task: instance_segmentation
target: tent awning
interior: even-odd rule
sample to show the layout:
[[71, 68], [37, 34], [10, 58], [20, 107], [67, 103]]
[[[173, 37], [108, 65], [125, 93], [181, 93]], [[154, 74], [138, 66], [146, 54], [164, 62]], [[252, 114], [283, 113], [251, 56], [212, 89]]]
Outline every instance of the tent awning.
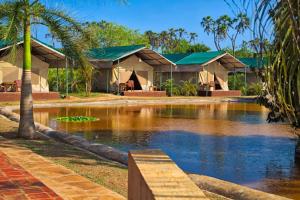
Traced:
[[[53, 47], [42, 42], [34, 38], [31, 38], [31, 40], [32, 54], [37, 57], [41, 60], [47, 63], [49, 63], [50, 66], [48, 67], [64, 67], [65, 59], [65, 55], [61, 52]], [[11, 48], [11, 44], [7, 42], [6, 43], [2, 42], [2, 47], [0, 44], [0, 52], [3, 52]], [[23, 45], [23, 42], [25, 41], [21, 41], [16, 44], [18, 45]]]
[[130, 56], [135, 54], [136, 55], [143, 60], [143, 61], [152, 66], [162, 66], [166, 65], [170, 66], [171, 65], [175, 66], [176, 64], [157, 52], [140, 45], [134, 45], [132, 46], [128, 46], [112, 47], [106, 48], [92, 49], [88, 54], [90, 58], [90, 62], [97, 68], [110, 68], [114, 65], [113, 64]]

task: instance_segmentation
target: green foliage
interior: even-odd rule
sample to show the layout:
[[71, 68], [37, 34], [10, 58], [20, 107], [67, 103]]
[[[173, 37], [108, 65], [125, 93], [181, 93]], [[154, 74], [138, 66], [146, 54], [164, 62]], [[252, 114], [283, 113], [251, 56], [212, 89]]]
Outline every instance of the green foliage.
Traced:
[[218, 18], [215, 20], [210, 16], [204, 17], [201, 22], [202, 27], [204, 28], [204, 33], [205, 31], [208, 35], [212, 34], [214, 39], [215, 47], [219, 50], [221, 50], [221, 42], [228, 38], [230, 40], [231, 44], [231, 49], [233, 53], [234, 57], [235, 55], [236, 47], [236, 43], [238, 36], [242, 35], [247, 29], [249, 29], [250, 24], [250, 20], [245, 13], [239, 13], [233, 18], [232, 18], [227, 15], [223, 15]]
[[232, 56], [233, 54], [234, 53], [235, 53], [235, 57], [250, 58], [252, 58], [254, 54], [253, 50], [252, 52], [252, 46], [248, 43], [250, 42], [243, 41], [241, 48], [240, 48], [234, 52], [233, 52], [231, 48], [224, 48], [223, 50], [231, 54]]
[[85, 80], [84, 75], [83, 77], [80, 69], [72, 69], [74, 70], [69, 69], [66, 71], [66, 69], [59, 69], [57, 74], [57, 69], [49, 69], [48, 74], [48, 78], [49, 90], [52, 91], [58, 91], [63, 94], [66, 92], [66, 87], [67, 81], [66, 83], [67, 71], [68, 73], [68, 90], [69, 92], [73, 92], [80, 93], [85, 92]]
[[300, 5], [300, 0], [278, 1], [265, 0], [260, 3], [256, 21], [261, 29], [266, 28], [271, 21], [271, 29], [274, 39], [271, 51], [270, 59], [272, 64], [270, 68], [266, 70], [267, 83], [267, 87], [262, 98], [263, 103], [272, 110], [269, 116], [273, 116], [269, 120], [279, 121], [276, 116], [284, 117], [288, 119], [293, 126], [300, 127], [300, 47], [300, 25], [299, 21], [300, 15], [299, 9]]
[[57, 121], [66, 122], [73, 122], [80, 123], [87, 122], [91, 122], [99, 120], [100, 119], [98, 119], [95, 117], [79, 116], [71, 116], [67, 117], [60, 117], [56, 118]]
[[96, 43], [89, 45], [91, 49], [92, 48], [103, 47], [122, 46], [131, 45], [142, 44], [147, 45], [149, 44], [148, 40], [146, 36], [142, 34], [137, 30], [130, 29], [124, 26], [109, 22], [103, 21], [99, 21], [101, 22], [87, 22], [83, 24], [85, 28], [85, 29], [91, 36], [92, 40], [96, 41]]
[[196, 38], [199, 36], [195, 33], [189, 33], [187, 32], [182, 28], [177, 29], [171, 28], [168, 30], [158, 33], [151, 31], [146, 31], [144, 34], [148, 40], [152, 48], [158, 51], [162, 51], [162, 53], [177, 53], [198, 52], [205, 52], [209, 50], [210, 50], [210, 48], [204, 44], [196, 43], [195, 44]]
[[163, 83], [162, 84], [162, 89], [165, 90], [166, 90], [168, 96], [171, 96], [171, 92], [172, 90], [172, 95], [177, 96], [181, 95], [180, 94], [180, 90], [178, 86], [178, 85], [175, 84], [173, 79], [169, 79], [167, 80]]
[[236, 73], [235, 75], [233, 74], [229, 75], [228, 78], [228, 86], [230, 90], [243, 90], [243, 87], [245, 87], [245, 77], [244, 73]]
[[197, 85], [192, 83], [190, 80], [186, 80], [188, 81], [182, 81], [180, 87], [180, 89], [181, 95], [186, 96], [196, 96], [197, 94]]
[[181, 96], [179, 95], [186, 96], [197, 96], [197, 84], [193, 84], [190, 80], [185, 81], [181, 81], [181, 82], [179, 85], [175, 84], [173, 79], [167, 79], [162, 85], [162, 89], [167, 91], [168, 96], [171, 96], [171, 86], [172, 88], [172, 95], [175, 96]]
[[[260, 95], [262, 92], [263, 86], [261, 82], [253, 83], [252, 83], [249, 85], [245, 85], [245, 77], [244, 73], [236, 73], [235, 77], [233, 74], [228, 76], [228, 85], [230, 90], [241, 90], [242, 94], [245, 95]], [[234, 80], [235, 78], [235, 82], [234, 84]], [[235, 84], [235, 88], [234, 86]]]
[[261, 82], [257, 82], [259, 83], [254, 83], [250, 84], [247, 88], [247, 93], [245, 94], [250, 95], [260, 95], [262, 94], [263, 86]]

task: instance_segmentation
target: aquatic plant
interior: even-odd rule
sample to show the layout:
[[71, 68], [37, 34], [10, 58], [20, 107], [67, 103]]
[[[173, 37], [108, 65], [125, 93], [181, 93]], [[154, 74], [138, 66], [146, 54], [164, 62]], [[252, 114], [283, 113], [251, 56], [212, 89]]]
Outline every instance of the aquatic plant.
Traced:
[[79, 116], [69, 116], [65, 117], [60, 117], [56, 118], [57, 121], [66, 122], [80, 122], [78, 123], [87, 122], [91, 122], [99, 120], [100, 119], [98, 119], [95, 117]]

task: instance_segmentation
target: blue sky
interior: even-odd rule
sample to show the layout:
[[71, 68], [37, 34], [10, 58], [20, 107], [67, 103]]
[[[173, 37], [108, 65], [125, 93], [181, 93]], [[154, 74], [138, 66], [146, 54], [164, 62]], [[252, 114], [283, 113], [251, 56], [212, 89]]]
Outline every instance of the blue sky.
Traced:
[[[203, 17], [210, 15], [215, 18], [224, 14], [233, 15], [230, 9], [223, 0], [128, 0], [128, 4], [123, 4], [115, 0], [43, 0], [50, 6], [54, 6], [62, 8], [81, 21], [97, 21], [104, 20], [124, 25], [130, 28], [139, 30], [141, 32], [149, 30], [155, 31], [157, 32], [171, 28], [176, 28], [183, 27], [189, 32], [196, 32], [198, 35], [198, 41], [206, 44], [214, 50], [213, 38], [204, 33], [200, 23]], [[250, 34], [246, 34], [238, 39], [239, 41], [251, 39]], [[38, 35], [39, 39], [45, 40], [43, 30]], [[223, 47], [231, 45], [228, 42], [223, 43]]]

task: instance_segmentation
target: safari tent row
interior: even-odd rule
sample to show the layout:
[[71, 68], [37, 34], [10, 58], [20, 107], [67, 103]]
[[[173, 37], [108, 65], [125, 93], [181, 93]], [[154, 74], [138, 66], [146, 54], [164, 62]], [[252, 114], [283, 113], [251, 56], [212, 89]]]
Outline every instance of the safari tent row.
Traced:
[[[148, 91], [154, 89], [161, 89], [163, 83], [168, 79], [173, 79], [176, 85], [184, 81], [188, 80], [197, 85], [200, 91], [228, 91], [224, 94], [229, 94], [228, 79], [228, 73], [237, 70], [244, 69], [245, 65], [240, 61], [228, 53], [221, 51], [199, 53], [183, 54], [170, 54], [162, 55], [141, 45], [127, 46], [93, 49], [89, 52], [89, 56], [96, 69], [94, 76], [93, 87], [94, 91], [119, 92], [125, 90], [126, 84], [130, 80], [134, 81], [134, 90]], [[239, 91], [235, 91], [234, 95], [240, 95]]]
[[[133, 45], [129, 46], [123, 46], [104, 48], [97, 48], [89, 50], [87, 53], [89, 60], [94, 65], [94, 73], [92, 90], [96, 92], [104, 91], [108, 93], [112, 92], [121, 94], [129, 89], [136, 91], [152, 92], [162, 89], [162, 84], [168, 79], [173, 79], [176, 85], [188, 80], [197, 85], [200, 92], [205, 91], [205, 95], [214, 95], [211, 93], [215, 91], [222, 92], [228, 92], [223, 95], [229, 94], [228, 79], [228, 73], [237, 70], [241, 70], [245, 67], [244, 63], [224, 51], [219, 51], [199, 53], [179, 54], [172, 54], [162, 55], [142, 45]], [[48, 69], [53, 67], [57, 68], [62, 67], [67, 67], [65, 55], [56, 49], [34, 38], [32, 40], [32, 59], [33, 63], [32, 70], [32, 75], [33, 93], [43, 92], [45, 93], [49, 92], [48, 79]], [[0, 84], [8, 85], [17, 80], [21, 80], [22, 70], [23, 41], [18, 42], [18, 50], [16, 63], [11, 62], [8, 53], [8, 49], [12, 47], [8, 44], [0, 41]]]

